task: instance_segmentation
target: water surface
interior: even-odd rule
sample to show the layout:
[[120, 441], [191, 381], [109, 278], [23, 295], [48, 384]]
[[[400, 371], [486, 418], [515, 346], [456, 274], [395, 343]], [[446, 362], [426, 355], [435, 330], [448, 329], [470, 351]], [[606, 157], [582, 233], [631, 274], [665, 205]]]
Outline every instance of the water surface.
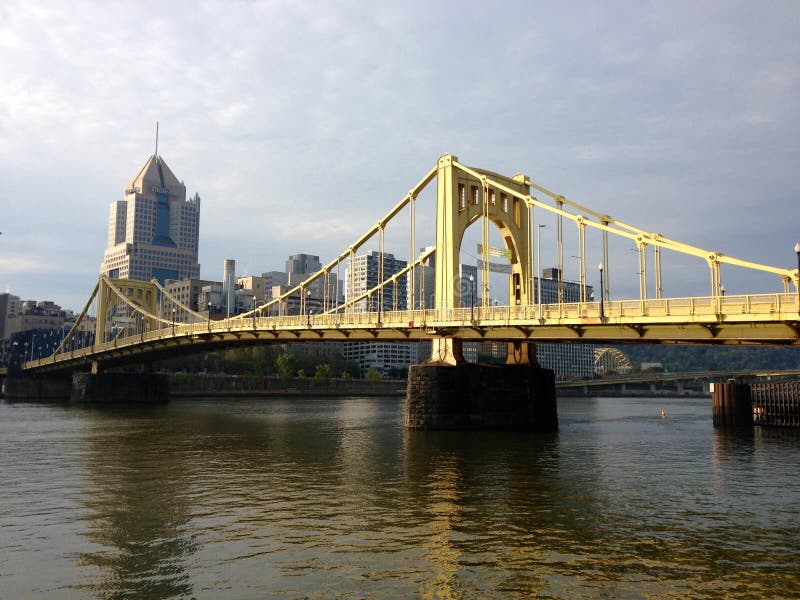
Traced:
[[403, 429], [403, 401], [397, 398], [271, 399], [177, 401], [165, 407], [80, 407], [18, 403], [0, 405], [0, 598], [262, 598], [710, 597], [798, 597], [800, 592], [800, 438], [797, 431], [758, 429], [749, 434], [713, 430], [710, 399], [560, 399], [558, 434], [470, 432], [411, 432]]

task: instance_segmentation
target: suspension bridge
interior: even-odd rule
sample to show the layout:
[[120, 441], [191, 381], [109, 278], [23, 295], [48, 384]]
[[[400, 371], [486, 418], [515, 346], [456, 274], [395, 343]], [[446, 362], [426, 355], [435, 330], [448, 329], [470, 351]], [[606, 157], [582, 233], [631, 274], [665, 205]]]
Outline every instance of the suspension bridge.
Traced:
[[[316, 273], [279, 296], [246, 312], [217, 321], [183, 304], [155, 280], [148, 282], [100, 277], [77, 320], [52, 355], [21, 363], [22, 371], [34, 373], [98, 372], [108, 367], [154, 361], [165, 357], [243, 345], [313, 341], [432, 341], [432, 363], [456, 365], [464, 361], [460, 348], [464, 341], [507, 342], [509, 364], [535, 363], [536, 342], [743, 344], [800, 345], [800, 299], [797, 270], [762, 265], [700, 248], [622, 222], [565, 198], [519, 174], [510, 177], [462, 164], [454, 155], [445, 154], [407, 194], [362, 235]], [[692, 297], [668, 297], [663, 294], [662, 255], [667, 251], [691, 257], [708, 273], [709, 288]], [[610, 261], [609, 240], [617, 237], [635, 245], [638, 258], [639, 297], [611, 300], [608, 268]], [[459, 283], [459, 258], [465, 232], [473, 223], [481, 225], [481, 293], [476, 303], [464, 308]], [[350, 290], [355, 289], [353, 261], [359, 250], [377, 244], [379, 254], [378, 285], [341, 302], [328, 283], [344, 268]], [[540, 235], [543, 218], [555, 220], [558, 302], [541, 302]], [[775, 276], [775, 292], [725, 295], [721, 267], [734, 266]], [[510, 267], [507, 305], [492, 303], [490, 289], [490, 231], [499, 232]], [[384, 273], [385, 236], [390, 223], [407, 230], [408, 266], [390, 275]], [[564, 302], [562, 277], [567, 226], [577, 244], [579, 300]], [[587, 230], [599, 244], [593, 251], [602, 257], [600, 299], [587, 294]], [[435, 215], [435, 245], [418, 251], [417, 214], [430, 195]], [[75, 342], [90, 312], [97, 316], [93, 343], [83, 347]], [[435, 290], [421, 290], [417, 271], [432, 261], [435, 271]], [[308, 309], [312, 284], [325, 291], [314, 314]], [[406, 308], [398, 295], [400, 277], [406, 279], [410, 303]], [[427, 307], [412, 300], [430, 294], [434, 306]]]

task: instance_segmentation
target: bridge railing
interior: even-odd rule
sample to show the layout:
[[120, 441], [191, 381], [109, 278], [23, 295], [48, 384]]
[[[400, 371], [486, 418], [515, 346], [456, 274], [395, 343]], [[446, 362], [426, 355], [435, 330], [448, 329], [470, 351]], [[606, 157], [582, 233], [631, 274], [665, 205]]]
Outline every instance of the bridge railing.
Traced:
[[65, 361], [87, 361], [93, 356], [112, 350], [160, 340], [166, 341], [174, 337], [178, 343], [191, 342], [205, 334], [223, 335], [227, 333], [238, 334], [255, 330], [262, 332], [292, 330], [300, 337], [303, 331], [330, 329], [360, 329], [374, 331], [396, 329], [408, 330], [429, 328], [530, 327], [561, 326], [575, 324], [623, 324], [648, 323], [767, 322], [800, 320], [800, 305], [797, 294], [778, 293], [711, 297], [670, 298], [643, 300], [618, 300], [604, 302], [601, 312], [600, 302], [505, 306], [477, 306], [465, 308], [333, 313], [248, 318], [173, 325], [120, 337], [85, 348], [66, 350], [54, 355], [25, 363], [31, 366], [40, 366]]

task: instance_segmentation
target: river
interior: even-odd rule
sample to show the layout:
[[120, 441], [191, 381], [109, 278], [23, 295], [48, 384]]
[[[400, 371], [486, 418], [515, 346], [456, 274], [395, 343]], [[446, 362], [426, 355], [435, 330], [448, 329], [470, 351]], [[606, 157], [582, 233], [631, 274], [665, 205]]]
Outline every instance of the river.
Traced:
[[560, 398], [558, 434], [510, 432], [424, 432], [404, 430], [402, 398], [271, 398], [179, 401], [160, 407], [91, 407], [0, 402], [0, 598], [638, 598], [653, 597], [738, 598], [800, 597], [800, 433], [795, 430], [758, 429], [746, 434], [712, 429], [710, 399]]

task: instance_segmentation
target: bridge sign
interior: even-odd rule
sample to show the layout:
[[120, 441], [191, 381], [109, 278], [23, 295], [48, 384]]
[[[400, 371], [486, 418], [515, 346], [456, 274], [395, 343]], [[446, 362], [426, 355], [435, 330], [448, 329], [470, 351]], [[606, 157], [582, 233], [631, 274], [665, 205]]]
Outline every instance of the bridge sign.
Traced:
[[[489, 256], [493, 256], [505, 258], [509, 260], [513, 257], [510, 249], [505, 248], [501, 248], [487, 247], [487, 253]], [[484, 253], [483, 245], [478, 243], [477, 247], [477, 251], [479, 255], [483, 255]]]
[[[503, 264], [489, 261], [489, 271], [509, 275], [513, 273], [511, 264]], [[484, 263], [483, 259], [479, 258], [477, 260], [477, 269], [481, 271], [484, 267]]]

